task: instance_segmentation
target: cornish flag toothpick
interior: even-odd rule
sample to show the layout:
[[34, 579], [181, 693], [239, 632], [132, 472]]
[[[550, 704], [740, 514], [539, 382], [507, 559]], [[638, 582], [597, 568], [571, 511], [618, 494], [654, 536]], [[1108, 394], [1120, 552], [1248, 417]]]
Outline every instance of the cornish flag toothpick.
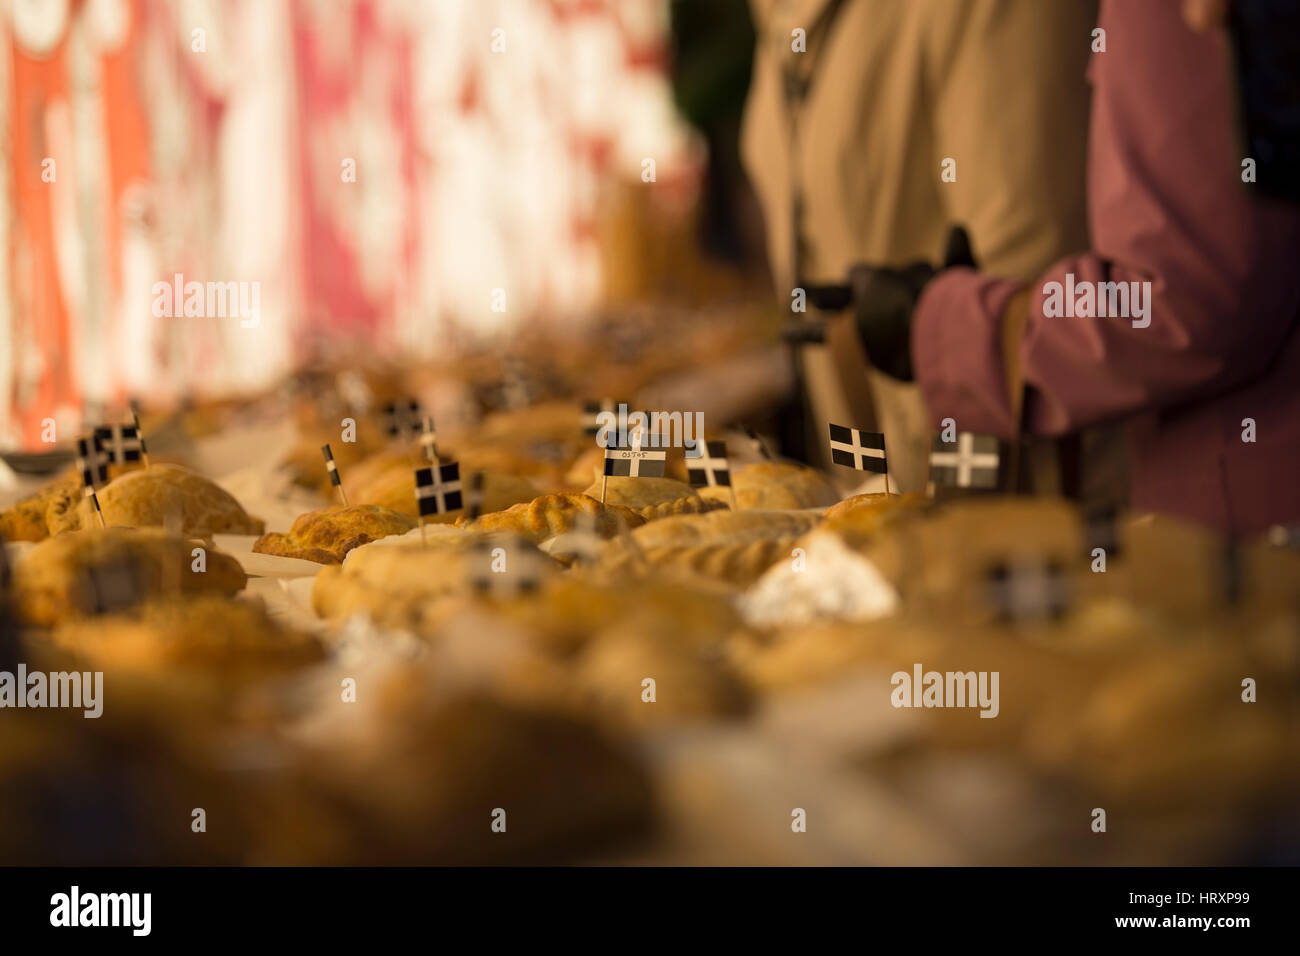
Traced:
[[864, 432], [854, 428], [833, 424], [829, 424], [831, 457], [835, 464], [853, 468], [860, 471], [868, 471], [878, 474], [888, 474], [884, 434]]
[[349, 505], [346, 493], [341, 482], [341, 478], [329, 444], [322, 445], [322, 453], [325, 461], [325, 465], [331, 484], [339, 490], [340, 496], [345, 507]]
[[1024, 559], [1018, 561], [997, 563], [988, 570], [986, 584], [988, 596], [1000, 619], [1010, 621], [1023, 621], [1060, 618], [1069, 606], [1070, 596], [1069, 583], [1063, 568], [1058, 562]]
[[605, 449], [604, 470], [604, 477], [630, 477], [634, 478], [655, 477], [663, 477], [665, 473], [667, 452], [661, 448], [643, 448], [644, 432], [638, 429], [629, 436], [627, 445], [611, 445]]
[[453, 462], [447, 464], [416, 469], [415, 476], [417, 507], [420, 517], [436, 514], [444, 514], [461, 509], [463, 505], [459, 463]]
[[129, 464], [142, 462], [144, 447], [137, 425], [118, 425], [102, 426], [94, 428], [94, 437], [106, 454], [107, 462], [113, 464]]
[[82, 470], [83, 484], [88, 496], [98, 485], [108, 483], [108, 459], [104, 452], [97, 436], [92, 435], [78, 439], [78, 467]]
[[414, 435], [420, 430], [422, 417], [420, 403], [414, 399], [403, 399], [398, 401], [387, 403], [383, 408], [387, 433], [390, 437], [404, 440]]
[[697, 456], [686, 455], [685, 460], [690, 484], [694, 487], [703, 487], [732, 486], [725, 440], [699, 441], [696, 447]]
[[107, 467], [97, 439], [93, 436], [78, 438], [78, 466], [82, 475], [84, 497], [89, 498], [92, 506], [98, 517], [101, 527], [105, 527], [106, 523], [96, 492], [96, 484], [107, 482]]
[[931, 480], [936, 487], [949, 487], [987, 489], [994, 490], [998, 488], [1001, 459], [999, 441], [995, 436], [959, 432], [954, 442], [945, 442], [939, 434], [934, 437], [929, 461]]
[[423, 416], [422, 423], [420, 442], [425, 459], [432, 464], [437, 464], [438, 460], [437, 439], [433, 416]]

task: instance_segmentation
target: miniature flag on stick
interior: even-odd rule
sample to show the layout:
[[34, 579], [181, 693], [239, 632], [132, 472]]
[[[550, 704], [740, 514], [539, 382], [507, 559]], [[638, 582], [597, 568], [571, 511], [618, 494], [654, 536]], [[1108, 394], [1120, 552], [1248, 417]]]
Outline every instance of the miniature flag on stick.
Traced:
[[137, 425], [115, 425], [95, 427], [94, 436], [100, 447], [105, 452], [107, 463], [120, 465], [141, 463], [143, 458], [143, 443], [140, 437]]
[[471, 520], [477, 520], [482, 512], [484, 497], [484, 477], [482, 472], [475, 472], [470, 478], [470, 486], [467, 497], [467, 514]]
[[414, 436], [420, 428], [422, 421], [420, 403], [414, 399], [405, 399], [387, 403], [383, 408], [387, 434], [394, 439], [404, 440]]
[[725, 440], [697, 441], [694, 456], [688, 454], [685, 458], [689, 482], [692, 487], [727, 487], [730, 491], [733, 510], [737, 509], [735, 490], [732, 486]]
[[415, 474], [417, 508], [420, 518], [434, 514], [445, 514], [462, 508], [462, 488], [459, 470], [459, 463], [454, 462], [443, 465], [432, 466], [416, 469]]
[[605, 451], [602, 487], [602, 505], [606, 500], [608, 476], [633, 478], [663, 477], [665, 473], [667, 453], [665, 449], [646, 449], [642, 447], [644, 433], [643, 429], [638, 429], [629, 436], [628, 445], [614, 445], [606, 447]]
[[957, 434], [955, 442], [945, 442], [939, 434], [934, 437], [929, 461], [931, 480], [936, 487], [950, 487], [994, 490], [998, 489], [1001, 460], [999, 440], [994, 436], [962, 432]]
[[1057, 619], [1065, 613], [1070, 601], [1069, 583], [1062, 567], [1056, 561], [1023, 560], [996, 564], [988, 570], [986, 584], [988, 596], [1000, 619], [1010, 621]]
[[433, 416], [424, 416], [422, 420], [422, 426], [420, 442], [426, 461], [435, 466], [438, 462], [437, 439]]
[[98, 516], [101, 527], [107, 527], [96, 493], [96, 484], [107, 482], [107, 465], [97, 439], [93, 436], [78, 438], [78, 466], [81, 471], [83, 483], [83, 495], [90, 499], [93, 509]]
[[325, 466], [329, 476], [331, 484], [337, 488], [341, 498], [345, 507], [349, 505], [346, 493], [341, 483], [341, 478], [329, 444], [322, 445], [322, 452], [325, 462]]
[[145, 438], [139, 420], [138, 410], [133, 402], [131, 408], [132, 421], [139, 444], [141, 458], [146, 470], [150, 467]]
[[835, 464], [852, 468], [859, 471], [865, 471], [885, 475], [886, 489], [888, 492], [888, 474], [884, 435], [879, 433], [863, 432], [858, 429], [831, 423], [829, 427], [830, 445], [832, 460]]
[[528, 542], [498, 538], [483, 539], [471, 546], [470, 559], [466, 565], [469, 586], [478, 593], [509, 597], [536, 591], [541, 584], [542, 565], [545, 560], [540, 552]]

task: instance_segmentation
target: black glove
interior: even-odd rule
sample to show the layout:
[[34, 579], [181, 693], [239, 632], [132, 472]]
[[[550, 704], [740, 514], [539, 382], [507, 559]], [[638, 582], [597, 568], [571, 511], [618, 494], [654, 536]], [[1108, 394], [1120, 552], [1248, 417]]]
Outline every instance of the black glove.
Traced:
[[[859, 337], [872, 365], [887, 374], [904, 382], [913, 379], [910, 344], [913, 314], [923, 289], [940, 272], [927, 262], [919, 261], [900, 269], [875, 268], [858, 264], [849, 271]], [[967, 232], [957, 225], [950, 233], [942, 267], [976, 266]]]

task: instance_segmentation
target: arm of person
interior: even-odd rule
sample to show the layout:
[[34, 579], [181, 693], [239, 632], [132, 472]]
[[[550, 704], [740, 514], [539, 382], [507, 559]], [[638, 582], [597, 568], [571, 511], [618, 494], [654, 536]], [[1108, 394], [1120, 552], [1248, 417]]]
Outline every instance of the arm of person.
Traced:
[[[1016, 431], [1015, 377], [1026, 385], [1026, 425], [1032, 433], [1055, 435], [1097, 422], [1210, 397], [1252, 380], [1267, 368], [1294, 327], [1300, 308], [1300, 279], [1294, 264], [1300, 244], [1300, 219], [1293, 210], [1254, 201], [1241, 180], [1242, 163], [1233, 126], [1229, 53], [1223, 31], [1195, 34], [1182, 22], [1178, 0], [1137, 4], [1107, 3], [1102, 14], [1109, 50], [1093, 57], [1094, 95], [1090, 150], [1089, 199], [1094, 251], [1065, 258], [1030, 286], [961, 269], [945, 271], [924, 288], [911, 332], [915, 373], [934, 417], [956, 416], [962, 429], [1008, 435]], [[1056, 314], [1069, 287], [1119, 296], [1119, 287], [1100, 283], [1123, 283], [1129, 298], [1127, 316], [1099, 316], [1085, 316]], [[1004, 348], [1006, 322], [1015, 320], [1012, 298], [1027, 290], [1027, 310], [1015, 354], [1020, 368], [1010, 370]]]

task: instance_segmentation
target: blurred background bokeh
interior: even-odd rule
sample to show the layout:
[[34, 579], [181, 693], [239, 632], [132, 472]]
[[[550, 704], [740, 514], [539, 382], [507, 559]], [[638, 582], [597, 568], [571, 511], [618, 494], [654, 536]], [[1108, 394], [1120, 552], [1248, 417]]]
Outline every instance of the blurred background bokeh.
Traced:
[[[605, 312], [663, 299], [733, 301], [763, 293], [761, 233], [740, 169], [736, 143], [754, 39], [744, 0], [697, 3], [637, 0], [5, 0], [0, 9], [0, 367], [0, 448], [37, 448], [47, 416], [67, 435], [127, 399], [166, 405], [182, 398], [256, 391], [308, 361], [349, 350], [419, 359], [549, 325], [569, 331]], [[260, 294], [258, 328], [215, 317], [155, 318], [153, 286], [180, 274], [184, 281], [256, 283]]]

